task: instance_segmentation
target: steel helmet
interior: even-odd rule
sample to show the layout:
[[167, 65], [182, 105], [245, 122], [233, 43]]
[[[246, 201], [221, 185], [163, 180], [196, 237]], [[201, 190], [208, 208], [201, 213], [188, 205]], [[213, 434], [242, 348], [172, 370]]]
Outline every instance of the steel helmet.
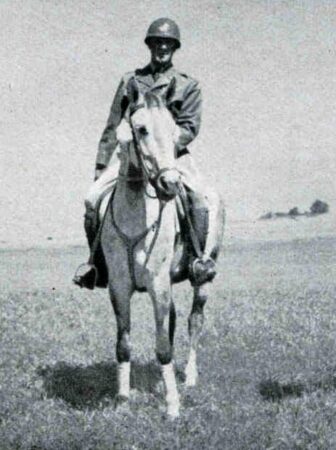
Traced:
[[148, 29], [145, 40], [145, 42], [148, 46], [151, 38], [168, 38], [172, 39], [176, 41], [176, 48], [179, 48], [181, 46], [180, 37], [180, 32], [179, 28], [176, 23], [172, 20], [168, 18], [160, 18], [151, 23]]

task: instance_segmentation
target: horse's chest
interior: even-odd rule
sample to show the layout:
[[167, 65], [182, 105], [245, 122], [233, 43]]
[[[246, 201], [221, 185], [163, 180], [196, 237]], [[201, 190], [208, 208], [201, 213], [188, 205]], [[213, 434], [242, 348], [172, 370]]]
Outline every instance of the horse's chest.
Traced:
[[147, 251], [146, 253], [145, 249], [139, 249], [134, 252], [134, 263], [135, 265], [140, 267], [140, 268], [145, 266], [146, 261], [147, 257]]
[[109, 215], [103, 235], [103, 246], [105, 255], [108, 260], [109, 269], [109, 273], [112, 279], [119, 279], [122, 277], [130, 277], [131, 281], [139, 288], [145, 288], [150, 280], [165, 268], [168, 274], [174, 250], [174, 213], [173, 204], [165, 206], [162, 216], [160, 216], [158, 205], [154, 203], [154, 207], [146, 210], [146, 215], [143, 211], [136, 211], [135, 208], [131, 211], [115, 207], [114, 215]]

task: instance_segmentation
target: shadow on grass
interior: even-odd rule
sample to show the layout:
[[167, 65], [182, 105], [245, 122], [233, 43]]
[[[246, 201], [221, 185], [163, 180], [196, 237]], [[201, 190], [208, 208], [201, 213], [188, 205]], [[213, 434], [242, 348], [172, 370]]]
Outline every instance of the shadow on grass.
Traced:
[[277, 381], [269, 380], [264, 380], [259, 385], [259, 392], [264, 399], [272, 401], [278, 401], [290, 396], [297, 397], [301, 397], [304, 391], [304, 386], [299, 383], [294, 383], [282, 384]]
[[[53, 366], [38, 369], [38, 375], [42, 377], [44, 382], [44, 388], [49, 398], [58, 398], [63, 400], [72, 407], [78, 409], [83, 409], [87, 408], [91, 409], [102, 408], [111, 405], [117, 394], [117, 362], [104, 362], [85, 367], [77, 366], [72, 366], [64, 362], [60, 362]], [[140, 364], [132, 361], [131, 374], [131, 387], [141, 392], [155, 393], [157, 384], [161, 379], [160, 367], [154, 361], [147, 364]]]
[[259, 385], [259, 392], [265, 400], [274, 401], [280, 401], [287, 397], [301, 397], [304, 393], [308, 394], [314, 391], [318, 390], [331, 391], [336, 389], [336, 376], [332, 375], [328, 375], [321, 380], [308, 382], [307, 384], [299, 383], [290, 383], [282, 384], [277, 381], [272, 380], [268, 380], [262, 381]]

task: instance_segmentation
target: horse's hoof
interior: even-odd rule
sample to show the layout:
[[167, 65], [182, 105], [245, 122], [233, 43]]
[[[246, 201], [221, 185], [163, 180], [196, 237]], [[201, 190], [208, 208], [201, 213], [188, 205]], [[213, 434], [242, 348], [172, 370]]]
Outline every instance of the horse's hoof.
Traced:
[[167, 412], [167, 418], [171, 420], [175, 420], [179, 418], [179, 405], [177, 406], [168, 407]]
[[198, 376], [197, 371], [198, 370], [193, 367], [191, 367], [187, 366], [185, 370], [185, 383], [184, 383], [186, 387], [195, 387], [197, 383]]
[[167, 417], [172, 420], [174, 420], [178, 418], [179, 417], [180, 401], [178, 396], [173, 396], [166, 398], [167, 411]]
[[197, 379], [196, 378], [192, 379], [187, 378], [185, 382], [185, 386], [189, 388], [190, 387], [195, 387], [197, 383]]
[[125, 403], [129, 400], [129, 398], [123, 395], [117, 394], [114, 399], [113, 405], [114, 407], [114, 409], [116, 409], [120, 406]]

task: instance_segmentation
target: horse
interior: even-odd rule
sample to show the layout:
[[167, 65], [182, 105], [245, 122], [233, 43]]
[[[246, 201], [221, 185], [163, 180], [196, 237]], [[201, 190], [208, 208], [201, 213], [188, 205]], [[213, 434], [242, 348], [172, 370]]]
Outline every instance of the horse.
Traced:
[[[142, 94], [133, 78], [128, 84], [129, 110], [129, 122], [121, 124], [118, 130], [120, 168], [117, 183], [105, 213], [101, 234], [101, 246], [105, 259], [108, 275], [108, 286], [111, 302], [116, 316], [117, 332], [116, 354], [118, 365], [118, 389], [117, 398], [121, 401], [128, 400], [130, 393], [130, 300], [135, 291], [146, 292], [150, 295], [153, 304], [156, 329], [156, 356], [161, 368], [165, 389], [168, 416], [173, 419], [179, 416], [180, 403], [173, 363], [173, 350], [176, 313], [173, 298], [173, 288], [172, 265], [177, 251], [176, 228], [176, 206], [174, 200], [179, 192], [181, 184], [181, 175], [175, 168], [176, 161], [174, 155], [176, 125], [167, 106], [174, 90], [174, 83], [167, 89], [167, 97], [163, 99], [152, 92]], [[195, 386], [198, 375], [196, 357], [196, 353], [204, 319], [203, 309], [207, 300], [209, 283], [193, 286], [193, 301], [189, 321], [190, 351], [185, 371], [186, 386]]]

